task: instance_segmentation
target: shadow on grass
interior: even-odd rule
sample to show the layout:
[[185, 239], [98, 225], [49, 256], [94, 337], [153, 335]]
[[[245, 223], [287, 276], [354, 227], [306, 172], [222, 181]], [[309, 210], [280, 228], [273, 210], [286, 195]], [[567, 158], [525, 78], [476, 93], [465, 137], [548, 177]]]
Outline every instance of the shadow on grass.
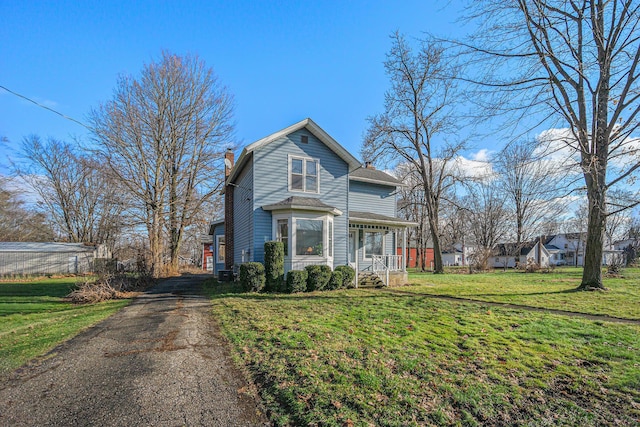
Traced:
[[465, 294], [464, 297], [507, 297], [530, 296], [542, 295], [565, 294], [570, 294], [579, 293], [583, 292], [576, 288], [569, 289], [556, 291], [536, 292], [524, 293], [526, 292], [512, 293], [487, 293], [469, 294]]
[[5, 297], [17, 297], [36, 298], [41, 297], [62, 298], [69, 294], [74, 289], [76, 285], [75, 281], [71, 282], [55, 283], [0, 283], [0, 302]]

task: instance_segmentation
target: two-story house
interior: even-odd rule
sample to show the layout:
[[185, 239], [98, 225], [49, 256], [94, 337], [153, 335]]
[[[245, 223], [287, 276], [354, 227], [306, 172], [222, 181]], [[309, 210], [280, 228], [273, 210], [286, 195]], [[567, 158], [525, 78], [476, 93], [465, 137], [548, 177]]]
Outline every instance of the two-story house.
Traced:
[[368, 165], [364, 165], [309, 118], [295, 124], [244, 147], [236, 163], [234, 154], [228, 150], [225, 160], [225, 217], [223, 222], [214, 222], [211, 232], [213, 236], [211, 244], [214, 273], [221, 269], [232, 270], [242, 263], [251, 261], [264, 262], [264, 242], [275, 240], [283, 242], [285, 247], [285, 271], [301, 269], [310, 264], [325, 264], [331, 266], [350, 265], [358, 271], [377, 273], [387, 284], [405, 283], [407, 279], [404, 256], [396, 254], [396, 248], [406, 243], [406, 228], [416, 224], [396, 217], [396, 190], [403, 184], [393, 177]]

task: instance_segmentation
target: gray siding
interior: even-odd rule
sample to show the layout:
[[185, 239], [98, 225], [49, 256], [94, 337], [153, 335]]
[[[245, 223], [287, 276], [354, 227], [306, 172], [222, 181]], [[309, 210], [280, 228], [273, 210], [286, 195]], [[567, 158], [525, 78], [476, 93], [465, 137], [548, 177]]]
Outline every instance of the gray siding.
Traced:
[[396, 216], [396, 199], [394, 194], [396, 187], [363, 182], [351, 180], [349, 184], [349, 210], [368, 212], [374, 212], [378, 214], [394, 217]]
[[[255, 244], [255, 253], [254, 260], [263, 261], [263, 243], [272, 239], [272, 223], [270, 212], [262, 211], [262, 206], [278, 202], [291, 196], [316, 197], [324, 202], [341, 210], [343, 214], [334, 218], [334, 265], [342, 265], [347, 263], [348, 240], [348, 164], [338, 156], [306, 129], [302, 129], [270, 143], [254, 151], [254, 180], [256, 184], [254, 194], [254, 216], [255, 224], [253, 237]], [[288, 188], [288, 155], [293, 155], [320, 159], [320, 193], [290, 192]], [[301, 135], [308, 135], [308, 143], [301, 143]]]
[[86, 273], [92, 271], [93, 265], [93, 252], [71, 252], [67, 253], [61, 252], [0, 252], [0, 275], [23, 275], [46, 274], [67, 274]]
[[234, 263], [239, 264], [243, 262], [242, 251], [250, 251], [249, 259], [245, 256], [244, 262], [256, 260], [253, 245], [253, 232], [254, 228], [253, 207], [253, 161], [250, 159], [236, 180], [236, 187], [234, 187], [234, 218]]

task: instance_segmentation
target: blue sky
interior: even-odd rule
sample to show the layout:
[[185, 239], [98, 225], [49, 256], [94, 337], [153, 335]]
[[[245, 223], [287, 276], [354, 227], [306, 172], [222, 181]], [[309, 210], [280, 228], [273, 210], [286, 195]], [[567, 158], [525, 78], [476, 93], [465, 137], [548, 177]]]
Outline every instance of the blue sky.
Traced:
[[[382, 63], [391, 44], [389, 36], [396, 29], [410, 37], [419, 37], [426, 31], [443, 36], [460, 36], [462, 30], [457, 22], [460, 2], [400, 1], [188, 1], [163, 2], [141, 1], [0, 1], [0, 85], [85, 123], [90, 109], [111, 98], [119, 74], [138, 75], [144, 64], [158, 58], [163, 49], [179, 54], [195, 53], [211, 66], [235, 97], [238, 143], [245, 145], [309, 116], [358, 158], [367, 117], [382, 111], [384, 93], [388, 86]], [[0, 173], [7, 173], [8, 158], [16, 158], [16, 148], [24, 137], [33, 134], [67, 140], [75, 137], [86, 138], [88, 132], [83, 127], [0, 89], [0, 135], [9, 139], [9, 143], [0, 147]]]

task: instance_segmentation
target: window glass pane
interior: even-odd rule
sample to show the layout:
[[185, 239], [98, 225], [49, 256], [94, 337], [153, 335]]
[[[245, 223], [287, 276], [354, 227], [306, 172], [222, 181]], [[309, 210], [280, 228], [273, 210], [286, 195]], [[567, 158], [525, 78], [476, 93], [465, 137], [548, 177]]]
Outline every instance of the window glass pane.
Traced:
[[306, 163], [306, 174], [309, 175], [316, 176], [317, 174], [317, 169], [316, 165], [317, 165], [316, 161], [311, 160], [307, 160]]
[[383, 255], [383, 234], [379, 232], [365, 232], [365, 252], [367, 257], [371, 257], [373, 255]]
[[288, 254], [288, 220], [286, 219], [279, 219], [278, 222], [277, 240], [283, 242], [284, 246], [284, 255], [287, 256]]
[[310, 192], [317, 192], [317, 178], [314, 176], [307, 176], [306, 179], [306, 186], [305, 191]]
[[291, 174], [291, 188], [295, 190], [303, 190], [303, 179], [302, 175]]
[[333, 257], [333, 222], [329, 220], [328, 225], [328, 249], [327, 247], [328, 255], [329, 257]]
[[322, 245], [323, 239], [323, 220], [314, 220], [298, 219], [296, 222], [296, 255], [310, 255], [323, 256], [323, 251]]
[[292, 159], [291, 162], [291, 169], [292, 173], [298, 174], [302, 174], [303, 172], [303, 160], [301, 159]]
[[225, 261], [225, 236], [219, 236], [218, 239], [217, 258], [217, 262], [220, 263], [224, 263]]

